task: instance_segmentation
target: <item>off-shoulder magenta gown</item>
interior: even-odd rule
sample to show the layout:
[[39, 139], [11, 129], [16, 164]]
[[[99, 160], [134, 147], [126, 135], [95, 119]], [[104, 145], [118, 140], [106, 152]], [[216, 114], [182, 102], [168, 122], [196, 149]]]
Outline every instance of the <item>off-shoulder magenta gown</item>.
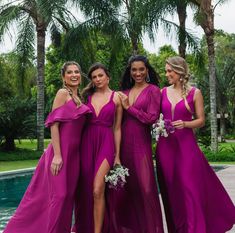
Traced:
[[76, 200], [75, 211], [75, 223], [73, 228], [73, 232], [80, 233], [94, 233], [93, 196], [93, 185], [94, 179], [102, 163], [106, 160], [111, 168], [112, 168], [114, 162], [115, 154], [115, 149], [113, 129], [113, 125], [115, 116], [116, 106], [113, 100], [114, 93], [113, 91], [107, 104], [105, 104], [97, 115], [93, 106], [91, 102], [92, 96], [89, 96], [87, 106], [92, 110], [92, 114], [84, 131], [81, 147], [81, 173], [78, 185], [78, 191]]
[[58, 175], [54, 176], [51, 174], [50, 167], [54, 154], [52, 144], [50, 144], [42, 156], [40, 160], [30, 183], [16, 211], [3, 232], [6, 233], [70, 233], [71, 228], [73, 204], [74, 204], [75, 192], [79, 174], [79, 150], [82, 131], [87, 117], [90, 112], [89, 108], [85, 105], [77, 107], [73, 100], [69, 100], [68, 102], [51, 112], [48, 117], [45, 124], [48, 128], [55, 122], [59, 122], [60, 144], [63, 161], [63, 165]]
[[[224, 233], [230, 229], [235, 222], [235, 207], [224, 188], [202, 153], [197, 144], [193, 130], [188, 127], [183, 129], [177, 129], [166, 138], [160, 137], [157, 147], [157, 169], [161, 193], [163, 200], [167, 220], [167, 224], [169, 233]], [[192, 113], [187, 109], [183, 100], [179, 101], [174, 108], [167, 96], [167, 87], [162, 90], [162, 99], [161, 108], [165, 119], [172, 120], [179, 120], [188, 121], [192, 120], [192, 116], [194, 111], [194, 98], [195, 88], [192, 88], [188, 94], [187, 101], [191, 109]]]
[[[115, 233], [163, 233], [163, 229], [162, 216], [159, 199], [157, 186], [156, 182], [152, 157], [151, 138], [151, 125], [156, 121], [159, 116], [161, 95], [159, 88], [151, 84], [149, 84], [139, 95], [133, 105], [124, 112], [122, 127], [121, 154], [121, 161], [123, 165], [129, 169], [129, 176], [123, 189], [119, 190], [109, 190], [109, 223], [110, 229], [106, 232]], [[130, 90], [128, 90], [123, 92], [128, 95]]]

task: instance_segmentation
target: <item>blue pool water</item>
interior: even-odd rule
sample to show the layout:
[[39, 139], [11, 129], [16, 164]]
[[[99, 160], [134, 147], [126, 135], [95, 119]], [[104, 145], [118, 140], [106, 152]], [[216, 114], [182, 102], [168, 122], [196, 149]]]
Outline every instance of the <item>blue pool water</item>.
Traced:
[[0, 233], [14, 212], [20, 201], [31, 179], [32, 175], [33, 174], [22, 175], [22, 174], [17, 176], [1, 179], [0, 180]]

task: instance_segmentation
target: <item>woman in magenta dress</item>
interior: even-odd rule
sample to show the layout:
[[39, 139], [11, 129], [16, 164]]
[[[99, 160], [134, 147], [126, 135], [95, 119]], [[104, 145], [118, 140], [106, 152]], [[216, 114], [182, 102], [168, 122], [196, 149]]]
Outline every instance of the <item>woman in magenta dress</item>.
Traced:
[[121, 84], [122, 92], [119, 93], [124, 110], [122, 125], [121, 156], [121, 160], [122, 164], [129, 169], [129, 176], [123, 190], [118, 191], [116, 201], [113, 193], [115, 206], [110, 214], [112, 227], [111, 232], [124, 233], [163, 233], [163, 229], [162, 216], [159, 199], [157, 186], [155, 178], [152, 156], [151, 137], [151, 125], [158, 119], [160, 110], [160, 91], [158, 87], [158, 81], [157, 74], [149, 63], [146, 57], [138, 55], [130, 58], [128, 65], [124, 73]]
[[6, 233], [69, 233], [71, 228], [72, 214], [76, 188], [79, 174], [79, 151], [81, 135], [83, 127], [86, 121], [87, 116], [90, 112], [89, 108], [81, 103], [80, 99], [77, 92], [77, 88], [81, 81], [81, 70], [79, 65], [74, 62], [66, 62], [62, 68], [62, 75], [65, 88], [59, 90], [56, 95], [53, 105], [53, 109], [46, 121], [46, 126], [50, 128], [52, 141], [42, 156], [40, 160], [30, 183], [19, 206], [3, 232]]
[[184, 59], [180, 57], [171, 57], [166, 62], [166, 76], [171, 86], [162, 89], [162, 95], [161, 110], [165, 119], [171, 120], [175, 128], [175, 132], [166, 137], [160, 137], [157, 147], [157, 169], [161, 193], [163, 200], [167, 222], [168, 232], [173, 233], [224, 233], [233, 227], [235, 220], [235, 207], [219, 180], [202, 153], [197, 144], [193, 129], [203, 126], [205, 120], [204, 116], [203, 99], [201, 92], [197, 89], [188, 85], [189, 74], [188, 73], [188, 67]]
[[80, 233], [101, 233], [102, 231], [106, 206], [105, 195], [105, 184], [104, 177], [115, 164], [120, 162], [119, 156], [120, 154], [121, 128], [122, 111], [122, 107], [120, 99], [117, 94], [109, 88], [110, 76], [105, 66], [99, 63], [95, 63], [90, 69], [88, 73], [88, 77], [91, 81], [83, 91], [83, 96], [86, 101], [87, 99], [87, 106], [92, 110], [92, 115], [84, 132], [81, 149], [81, 174], [78, 186], [78, 190], [75, 213], [76, 219], [73, 232]]

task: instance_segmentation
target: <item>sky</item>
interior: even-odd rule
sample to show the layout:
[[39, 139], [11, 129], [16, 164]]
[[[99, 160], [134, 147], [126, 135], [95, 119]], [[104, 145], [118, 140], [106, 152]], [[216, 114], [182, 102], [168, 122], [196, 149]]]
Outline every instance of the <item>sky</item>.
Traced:
[[[235, 24], [234, 26], [235, 18], [234, 10], [235, 8], [235, 0], [231, 0], [222, 5], [218, 5], [216, 8], [215, 13], [215, 28], [224, 30], [226, 32], [231, 33], [235, 33]], [[166, 37], [163, 29], [161, 28], [160, 28], [156, 35], [156, 38], [154, 43], [150, 42], [147, 35], [146, 34], [143, 38], [143, 44], [145, 49], [151, 53], [158, 53], [159, 47], [160, 47], [166, 44], [171, 44], [176, 51], [177, 49], [176, 39], [173, 36], [171, 39]], [[186, 24], [187, 29], [189, 29], [191, 33], [192, 33], [201, 38], [203, 34], [203, 32], [200, 26], [196, 26], [193, 22], [192, 18], [193, 16], [192, 12], [189, 8], [188, 11], [188, 16]], [[14, 43], [15, 43], [14, 37], [17, 35], [14, 33], [12, 33], [12, 38], [8, 36], [6, 36], [4, 40], [0, 45], [0, 53], [10, 52], [14, 47]], [[178, 25], [178, 21], [176, 16], [173, 17], [169, 16], [168, 19], [177, 23]], [[47, 36], [46, 45], [50, 45], [50, 41], [49, 36]], [[216, 2], [218, 1], [213, 1]]]

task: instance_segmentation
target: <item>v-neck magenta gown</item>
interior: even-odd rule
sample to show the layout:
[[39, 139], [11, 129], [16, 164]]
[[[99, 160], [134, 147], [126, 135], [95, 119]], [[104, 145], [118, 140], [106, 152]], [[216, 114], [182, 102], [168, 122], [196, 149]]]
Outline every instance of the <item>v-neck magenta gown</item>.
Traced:
[[[227, 193], [198, 146], [196, 140], [193, 130], [188, 127], [183, 129], [177, 129], [166, 138], [160, 137], [156, 152], [158, 177], [167, 220], [168, 232], [171, 233], [224, 233], [230, 229], [235, 223], [235, 207]], [[162, 98], [161, 109], [165, 119], [189, 121], [192, 120], [192, 114], [186, 108], [183, 100], [179, 101], [174, 108], [167, 96], [167, 87], [162, 90]], [[192, 88], [187, 96], [187, 100], [191, 110], [194, 112], [194, 99], [195, 88]]]
[[[162, 216], [159, 199], [157, 186], [156, 182], [152, 157], [151, 138], [151, 125], [156, 121], [159, 116], [160, 108], [160, 102], [161, 96], [159, 88], [151, 84], [149, 84], [139, 95], [133, 105], [128, 110], [124, 112], [122, 127], [121, 154], [121, 161], [123, 165], [129, 169], [129, 176], [123, 189], [119, 190], [109, 190], [109, 229], [105, 232], [112, 233], [163, 233], [163, 229]], [[130, 90], [123, 92], [128, 95]]]
[[93, 184], [95, 176], [101, 165], [104, 160], [106, 160], [111, 168], [114, 162], [115, 154], [115, 149], [113, 129], [114, 120], [115, 116], [116, 106], [113, 100], [114, 92], [112, 92], [109, 102], [103, 106], [98, 115], [96, 113], [91, 101], [92, 96], [89, 96], [87, 106], [92, 110], [92, 115], [88, 122], [87, 126], [84, 131], [81, 148], [81, 173], [78, 185], [78, 191], [76, 204], [75, 211], [75, 224], [73, 228], [73, 232], [80, 233], [94, 233], [93, 199]]
[[30, 183], [21, 201], [19, 206], [3, 232], [6, 233], [70, 233], [72, 220], [72, 214], [75, 196], [75, 192], [79, 174], [79, 150], [82, 132], [87, 116], [90, 112], [89, 108], [85, 105], [77, 107], [72, 99], [65, 104], [51, 112], [48, 117], [45, 124], [49, 128], [54, 122], [59, 122], [60, 144], [63, 162], [63, 165], [58, 175], [53, 176], [50, 170], [50, 166], [54, 155], [53, 147], [50, 143], [40, 160]]

